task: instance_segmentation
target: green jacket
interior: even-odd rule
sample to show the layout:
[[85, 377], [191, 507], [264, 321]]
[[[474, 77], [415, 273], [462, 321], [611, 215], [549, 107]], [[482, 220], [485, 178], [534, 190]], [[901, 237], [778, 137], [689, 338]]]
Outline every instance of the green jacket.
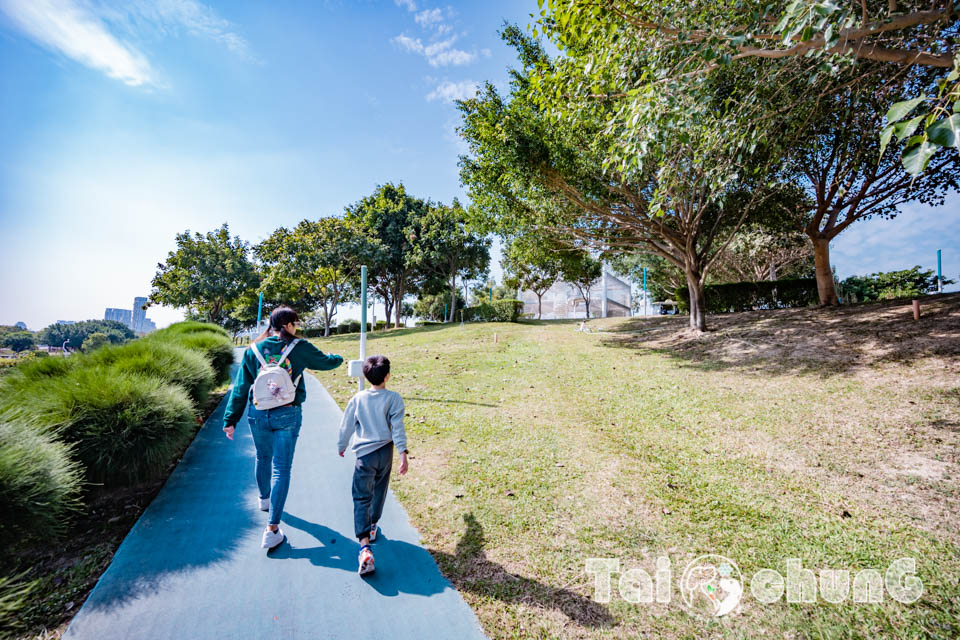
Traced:
[[[258, 373], [260, 364], [251, 348], [247, 348], [243, 356], [224, 415], [224, 426], [235, 426], [243, 415], [246, 405], [249, 400], [250, 388]], [[291, 352], [283, 366], [291, 376], [291, 380], [295, 380], [302, 375], [305, 369], [328, 370], [336, 368], [344, 361], [340, 355], [327, 355], [306, 340], [301, 340]], [[278, 361], [286, 343], [277, 336], [271, 336], [257, 344], [265, 360], [269, 363]], [[306, 399], [305, 383], [302, 378], [298, 381], [294, 405], [299, 407]]]

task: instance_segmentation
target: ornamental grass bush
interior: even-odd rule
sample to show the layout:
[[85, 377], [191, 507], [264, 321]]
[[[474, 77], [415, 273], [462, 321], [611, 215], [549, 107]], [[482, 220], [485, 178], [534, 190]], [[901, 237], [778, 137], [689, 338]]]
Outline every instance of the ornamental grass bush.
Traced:
[[172, 325], [166, 329], [154, 332], [142, 340], [153, 343], [174, 343], [191, 350], [202, 352], [214, 369], [215, 375], [215, 384], [222, 384], [229, 381], [229, 373], [234, 360], [234, 348], [232, 340], [227, 332], [214, 325], [206, 325], [201, 323], [187, 322]]
[[185, 388], [198, 411], [206, 406], [215, 381], [215, 371], [204, 355], [173, 342], [147, 341], [139, 340], [122, 345], [104, 347], [91, 356], [91, 361], [110, 366], [119, 371], [154, 377], [169, 383], [180, 385]]
[[77, 506], [77, 499], [80, 493], [82, 473], [78, 465], [71, 457], [70, 447], [54, 439], [53, 434], [44, 433], [24, 420], [0, 419], [0, 514], [0, 536], [9, 541], [24, 533], [39, 534], [46, 536], [56, 535], [64, 531], [67, 514]]
[[[152, 377], [121, 371], [112, 366], [88, 361], [62, 376], [50, 378], [41, 385], [25, 386], [30, 381], [21, 376], [9, 376], [0, 390], [3, 402], [0, 412], [5, 417], [29, 421], [39, 433], [53, 434], [59, 440], [73, 445], [73, 458], [81, 464], [88, 480], [109, 485], [126, 485], [155, 478], [193, 435], [196, 425], [193, 403], [183, 388]], [[9, 392], [20, 394], [24, 402], [9, 402]]]

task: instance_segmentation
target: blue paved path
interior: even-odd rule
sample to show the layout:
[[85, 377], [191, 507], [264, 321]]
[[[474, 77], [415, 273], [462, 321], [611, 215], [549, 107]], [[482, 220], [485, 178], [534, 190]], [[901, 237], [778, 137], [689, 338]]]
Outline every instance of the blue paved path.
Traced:
[[363, 580], [356, 573], [358, 546], [353, 536], [351, 495], [352, 455], [342, 459], [336, 454], [336, 433], [342, 411], [312, 375], [305, 375], [309, 400], [304, 404], [304, 421], [294, 460], [292, 483], [281, 526], [289, 540], [268, 556], [259, 543], [266, 515], [257, 509], [253, 468], [254, 446], [245, 420], [238, 427], [234, 443], [227, 440], [221, 430], [223, 404], [208, 420], [170, 478], [121, 545], [112, 561], [63, 638], [96, 640], [149, 638], [159, 640], [342, 638], [354, 640], [448, 638], [463, 640], [485, 637], [470, 608], [442, 575], [392, 494], [385, 505], [381, 537], [374, 545], [378, 571]]

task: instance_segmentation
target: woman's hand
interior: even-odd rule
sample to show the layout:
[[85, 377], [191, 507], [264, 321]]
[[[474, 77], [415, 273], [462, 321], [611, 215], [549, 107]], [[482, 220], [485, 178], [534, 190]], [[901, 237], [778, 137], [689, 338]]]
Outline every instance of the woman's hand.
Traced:
[[235, 426], [227, 426], [223, 428], [223, 429], [228, 439], [233, 440], [234, 438]]
[[408, 470], [408, 461], [407, 452], [405, 451], [400, 454], [400, 464], [398, 472], [401, 476], [406, 474]]

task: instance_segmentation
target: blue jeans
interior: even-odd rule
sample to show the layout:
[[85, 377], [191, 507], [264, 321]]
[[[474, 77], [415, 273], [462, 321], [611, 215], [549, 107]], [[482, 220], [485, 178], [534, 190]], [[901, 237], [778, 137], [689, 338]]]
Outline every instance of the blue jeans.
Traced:
[[377, 523], [381, 517], [389, 483], [393, 457], [393, 443], [390, 443], [370, 453], [356, 458], [352, 489], [354, 505], [355, 533], [358, 539], [368, 537], [373, 524]]
[[[302, 410], [300, 406], [285, 406], [265, 411], [258, 410], [251, 405], [248, 410], [248, 419], [256, 450], [255, 473], [261, 499], [271, 498], [270, 525], [279, 525], [289, 487], [293, 457], [302, 422]], [[271, 489], [271, 472], [273, 484]]]

